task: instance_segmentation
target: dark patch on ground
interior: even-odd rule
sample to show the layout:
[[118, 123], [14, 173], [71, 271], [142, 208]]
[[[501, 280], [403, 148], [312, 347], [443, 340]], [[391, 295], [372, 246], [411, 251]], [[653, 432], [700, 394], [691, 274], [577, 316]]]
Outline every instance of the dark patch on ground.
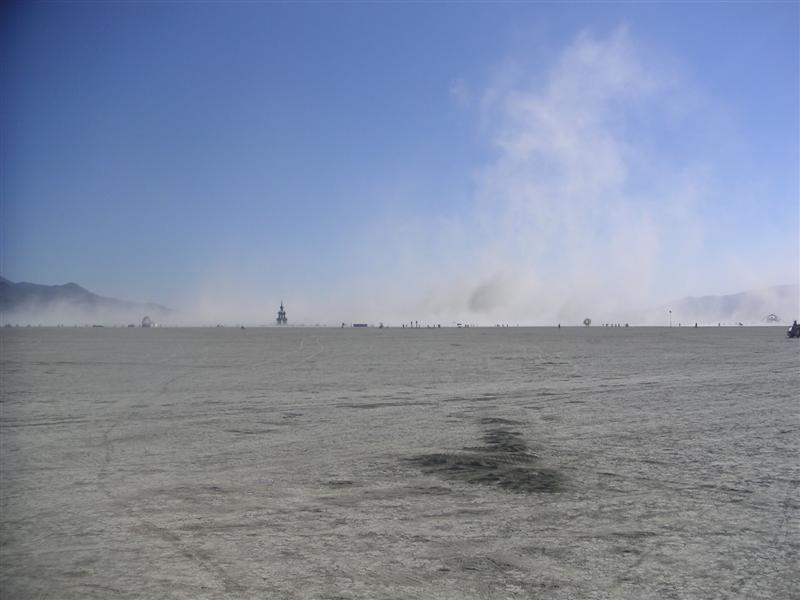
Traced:
[[614, 532], [611, 534], [612, 536], [626, 539], [632, 539], [634, 540], [651, 537], [656, 537], [660, 534], [654, 531], [629, 531], [627, 532]]
[[495, 417], [485, 418], [480, 419], [480, 425], [518, 425], [522, 424], [518, 421], [507, 419]]
[[254, 429], [227, 429], [226, 432], [231, 433], [245, 435], [256, 435], [273, 433], [277, 431], [276, 429], [262, 429], [258, 430]]
[[430, 495], [448, 495], [452, 493], [452, 491], [450, 488], [442, 486], [410, 486], [406, 489], [408, 489], [414, 493], [417, 494], [429, 496]]
[[489, 394], [485, 394], [475, 397], [457, 397], [445, 398], [440, 401], [445, 402], [462, 402], [466, 403], [477, 402], [487, 402], [499, 399], [499, 397], [495, 395]]
[[[538, 457], [530, 451], [521, 433], [505, 428], [496, 427], [486, 431], [482, 437], [484, 445], [477, 447], [465, 447], [463, 452], [453, 453], [438, 453], [422, 455], [407, 460], [427, 474], [433, 474], [446, 479], [465, 482], [471, 484], [492, 486], [518, 493], [550, 493], [559, 491], [562, 487], [563, 477], [556, 470], [537, 466]], [[489, 421], [498, 421], [495, 419], [482, 419], [482, 423]]]
[[563, 560], [570, 555], [570, 550], [568, 547], [531, 545], [519, 548], [519, 550], [522, 554], [530, 556], [543, 556], [561, 560]]
[[419, 406], [432, 404], [430, 402], [420, 401], [411, 401], [407, 402], [379, 402], [373, 403], [351, 404], [339, 404], [338, 407], [341, 408], [366, 409], [391, 408], [411, 406]]
[[348, 480], [331, 480], [326, 483], [327, 486], [335, 488], [340, 488], [353, 486], [355, 482]]

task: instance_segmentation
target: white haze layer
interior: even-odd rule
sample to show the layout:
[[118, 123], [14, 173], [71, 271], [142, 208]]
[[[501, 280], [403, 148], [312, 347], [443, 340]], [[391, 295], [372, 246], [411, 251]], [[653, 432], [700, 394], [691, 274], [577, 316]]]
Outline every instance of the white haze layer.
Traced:
[[[676, 69], [633, 40], [627, 30], [621, 29], [604, 39], [582, 32], [561, 54], [543, 78], [501, 77], [480, 95], [479, 117], [495, 151], [493, 161], [477, 171], [474, 197], [451, 215], [436, 219], [386, 218], [359, 249], [371, 275], [329, 295], [333, 307], [346, 317], [378, 320], [531, 324], [578, 323], [585, 318], [623, 318], [629, 310], [650, 308], [689, 294], [733, 293], [778, 283], [797, 283], [798, 271], [797, 236], [774, 235], [772, 244], [756, 246], [734, 239], [748, 211], [763, 200], [738, 191], [741, 182], [726, 182], [721, 175], [736, 139], [718, 106], [683, 82]], [[468, 97], [464, 82], [459, 79], [454, 101], [462, 107]], [[731, 210], [716, 210], [723, 198]], [[796, 231], [797, 213], [787, 215]], [[770, 232], [754, 231], [759, 242]]]
[[[272, 324], [281, 298], [286, 301], [290, 324], [384, 323], [439, 323], [578, 324], [585, 318], [663, 324], [664, 305], [683, 296], [732, 293], [798, 282], [798, 214], [785, 199], [774, 199], [787, 226], [750, 218], [764, 203], [750, 172], [735, 173], [748, 151], [723, 103], [707, 94], [680, 68], [621, 28], [605, 37], [583, 31], [547, 65], [529, 69], [521, 62], [504, 64], [485, 86], [458, 77], [442, 90], [453, 97], [453, 110], [472, 116], [479, 134], [486, 140], [487, 159], [471, 173], [472, 191], [462, 198], [445, 198], [436, 217], [409, 210], [384, 208], [401, 204], [404, 192], [388, 187], [372, 199], [380, 216], [355, 224], [349, 242], [324, 258], [328, 268], [294, 266], [286, 270], [274, 267], [287, 258], [246, 251], [205, 269], [203, 284], [181, 299], [159, 298], [179, 310], [169, 318], [175, 324]], [[796, 297], [788, 310], [796, 312]]]

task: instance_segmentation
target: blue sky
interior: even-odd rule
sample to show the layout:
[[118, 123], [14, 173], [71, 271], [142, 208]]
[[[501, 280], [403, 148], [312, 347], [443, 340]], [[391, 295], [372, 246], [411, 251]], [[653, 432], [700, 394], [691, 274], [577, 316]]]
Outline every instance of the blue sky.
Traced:
[[725, 293], [798, 280], [799, 15], [797, 3], [315, 3], [19, 3], [2, 8], [2, 276], [47, 284], [75, 281], [100, 294], [166, 304], [199, 316], [271, 314], [281, 296], [302, 320], [357, 320], [361, 314], [372, 318], [509, 319], [537, 322], [580, 314], [587, 302], [614, 308], [645, 305], [689, 294]]

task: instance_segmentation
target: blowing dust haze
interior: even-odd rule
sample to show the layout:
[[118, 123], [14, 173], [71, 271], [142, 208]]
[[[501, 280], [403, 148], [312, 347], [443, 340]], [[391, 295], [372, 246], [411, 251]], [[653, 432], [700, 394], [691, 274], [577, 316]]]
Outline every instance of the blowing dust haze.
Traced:
[[[419, 124], [401, 129], [382, 124], [383, 108], [360, 112], [351, 123], [336, 98], [308, 97], [311, 104], [290, 115], [295, 138], [288, 138], [266, 117], [281, 75], [264, 58], [253, 73], [265, 88], [245, 90], [266, 103], [237, 119], [230, 112], [209, 114], [205, 128], [197, 128], [205, 104], [179, 118], [174, 127], [189, 127], [197, 139], [168, 159], [141, 157], [146, 184], [133, 184], [130, 210], [123, 204], [81, 209], [97, 224], [87, 232], [59, 230], [64, 248], [94, 247], [92, 254], [53, 256], [46, 269], [16, 232], [37, 231], [21, 203], [11, 206], [12, 233], [4, 261], [9, 278], [47, 284], [73, 280], [93, 291], [120, 298], [147, 298], [175, 309], [169, 320], [175, 324], [272, 323], [280, 300], [286, 299], [295, 323], [402, 322], [548, 325], [581, 322], [585, 317], [663, 324], [665, 306], [689, 296], [726, 295], [797, 284], [800, 277], [795, 141], [766, 174], [763, 142], [750, 135], [752, 114], [721, 93], [721, 85], [677, 48], [649, 40], [624, 21], [610, 28], [580, 27], [556, 39], [531, 30], [480, 69], [468, 69], [457, 61], [422, 83], [409, 77], [391, 82], [394, 118]], [[374, 76], [367, 74], [345, 93], [349, 103], [363, 102]], [[796, 292], [773, 308], [767, 297], [758, 311], [798, 313]], [[407, 105], [421, 98], [436, 98], [428, 117], [412, 119]], [[316, 86], [313, 69], [303, 62], [293, 74], [303, 86]], [[257, 48], [263, 38], [245, 30], [242, 52]], [[177, 145], [188, 132], [178, 129], [156, 144]], [[229, 160], [218, 155], [226, 146], [208, 138], [218, 127], [224, 133]], [[184, 61], [172, 57], [164, 67], [168, 75]], [[120, 195], [118, 178], [110, 183], [109, 198]], [[312, 108], [330, 120], [314, 120]], [[69, 226], [53, 221], [44, 230]]]
[[[750, 183], [747, 169], [731, 178], [727, 162], [747, 159], [729, 150], [739, 144], [735, 124], [720, 116], [725, 107], [681, 73], [682, 68], [638, 41], [626, 27], [604, 37], [585, 30], [572, 39], [535, 78], [520, 64], [498, 68], [489, 84], [469, 92], [464, 81], [452, 92], [454, 105], [474, 118], [492, 158], [473, 172], [471, 194], [434, 219], [418, 214], [389, 213], [358, 227], [346, 248], [346, 270], [332, 267], [339, 280], [320, 287], [296, 274], [297, 284], [291, 287], [292, 303], [307, 320], [333, 323], [363, 319], [404, 322], [411, 318], [432, 322], [522, 323], [527, 324], [579, 323], [588, 315], [663, 325], [664, 315], [644, 313], [684, 296], [743, 292], [798, 281], [798, 237], [790, 235], [763, 236], [759, 246], [738, 243], [738, 236], [761, 201]], [[238, 307], [253, 316], [262, 308], [209, 292], [203, 311], [235, 314]], [[797, 229], [797, 210], [786, 213], [787, 230]], [[778, 304], [791, 311], [791, 297]], [[658, 144], [666, 136], [670, 145]]]

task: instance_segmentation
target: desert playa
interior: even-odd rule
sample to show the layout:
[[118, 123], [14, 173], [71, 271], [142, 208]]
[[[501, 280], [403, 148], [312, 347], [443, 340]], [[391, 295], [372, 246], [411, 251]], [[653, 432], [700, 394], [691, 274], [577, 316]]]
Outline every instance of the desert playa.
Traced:
[[36, 329], [2, 330], [0, 589], [7, 598], [395, 598], [791, 598], [800, 594], [796, 574], [798, 543], [798, 345], [777, 328], [572, 328], [488, 329]]

